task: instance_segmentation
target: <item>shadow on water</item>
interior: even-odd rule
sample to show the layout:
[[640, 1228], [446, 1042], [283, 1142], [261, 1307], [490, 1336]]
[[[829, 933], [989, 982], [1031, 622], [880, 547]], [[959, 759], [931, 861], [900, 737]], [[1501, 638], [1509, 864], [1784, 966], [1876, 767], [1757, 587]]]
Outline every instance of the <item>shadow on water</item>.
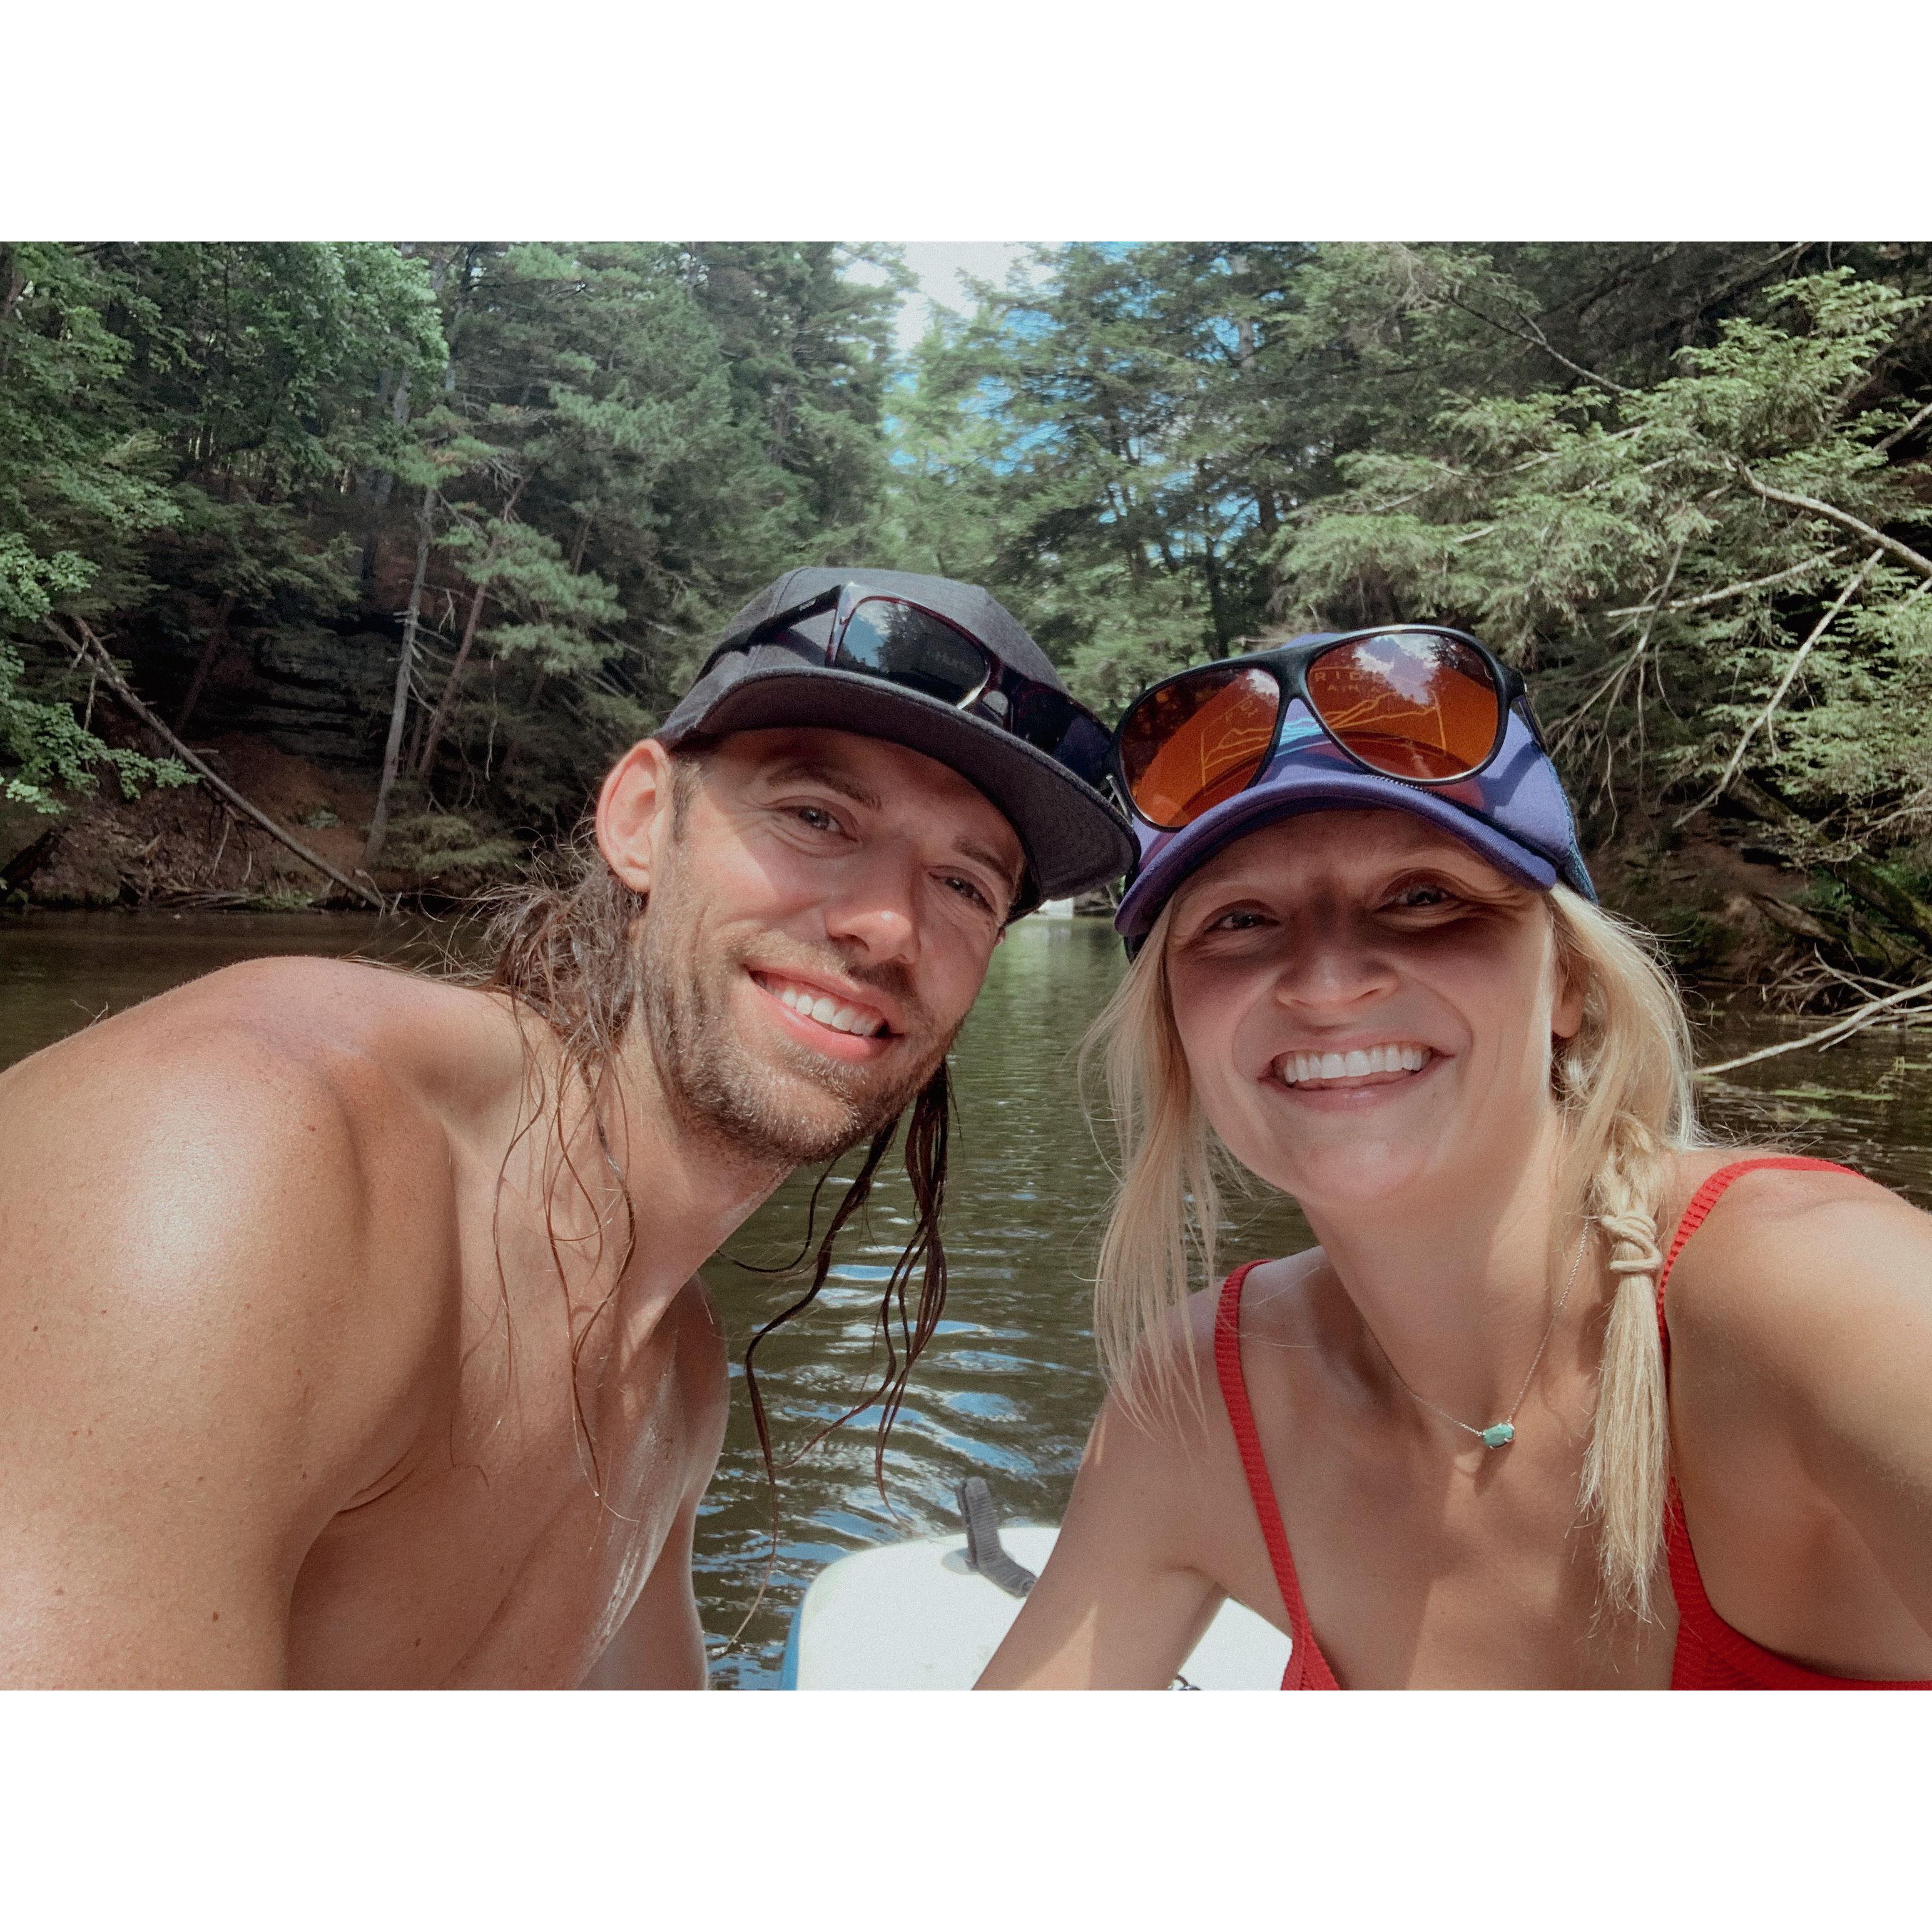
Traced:
[[[1058, 1520], [1102, 1390], [1093, 1355], [1088, 1287], [1110, 1177], [1078, 1104], [1072, 1052], [1118, 976], [1120, 954], [1103, 923], [1032, 920], [1017, 928], [1000, 950], [954, 1058], [961, 1108], [946, 1219], [952, 1284], [945, 1318], [916, 1376], [885, 1459], [888, 1504], [873, 1484], [874, 1414], [859, 1417], [780, 1475], [780, 1546], [770, 1591], [738, 1644], [714, 1662], [714, 1682], [746, 1688], [776, 1684], [788, 1621], [807, 1582], [826, 1562], [864, 1544], [952, 1528], [952, 1486], [969, 1473], [985, 1474], [1008, 1521]], [[105, 914], [0, 919], [0, 1065], [180, 981], [242, 958], [280, 952], [374, 955], [405, 964], [432, 961], [442, 943], [437, 929], [344, 915]], [[1718, 1131], [1843, 1160], [1932, 1207], [1932, 1036], [1876, 1030], [1823, 1055], [1808, 1049], [1760, 1064], [1706, 1090], [1706, 1114]], [[877, 1299], [910, 1223], [907, 1189], [897, 1175], [878, 1189], [868, 1226], [849, 1238], [820, 1304], [766, 1344], [760, 1366], [782, 1460], [858, 1399], [868, 1385]], [[699, 1604], [716, 1652], [750, 1608], [767, 1559], [770, 1501], [746, 1404], [740, 1400], [698, 1531], [696, 1561]], [[751, 1330], [788, 1298], [784, 1285], [718, 1257], [705, 1270], [738, 1356]], [[730, 1244], [730, 1255], [767, 1267], [797, 1252], [809, 1178], [788, 1183]], [[1286, 1200], [1267, 1196], [1242, 1202], [1225, 1249], [1229, 1262], [1305, 1244], [1306, 1226]], [[1732, 1015], [1706, 1031], [1704, 1057], [1720, 1060], [1804, 1031], [1804, 1022]]]

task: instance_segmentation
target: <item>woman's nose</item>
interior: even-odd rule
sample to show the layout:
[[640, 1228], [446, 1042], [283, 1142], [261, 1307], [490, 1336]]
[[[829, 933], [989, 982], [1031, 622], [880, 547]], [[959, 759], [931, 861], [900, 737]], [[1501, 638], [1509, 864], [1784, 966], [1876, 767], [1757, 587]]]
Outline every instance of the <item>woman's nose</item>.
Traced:
[[1392, 989], [1395, 980], [1391, 965], [1378, 951], [1347, 935], [1303, 928], [1288, 935], [1276, 980], [1275, 998], [1280, 1004], [1304, 1010], [1345, 1007]]

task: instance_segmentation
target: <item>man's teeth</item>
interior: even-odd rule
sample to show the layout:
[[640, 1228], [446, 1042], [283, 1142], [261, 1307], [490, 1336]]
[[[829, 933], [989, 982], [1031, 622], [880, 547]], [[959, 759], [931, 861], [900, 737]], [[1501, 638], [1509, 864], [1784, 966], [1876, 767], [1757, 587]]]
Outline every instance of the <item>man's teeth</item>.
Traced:
[[1429, 1057], [1429, 1050], [1419, 1046], [1390, 1044], [1341, 1053], [1312, 1054], [1299, 1052], [1286, 1056], [1279, 1065], [1280, 1076], [1289, 1085], [1318, 1080], [1328, 1081], [1358, 1078], [1372, 1074], [1420, 1071]]
[[850, 1007], [839, 1006], [827, 996], [815, 995], [801, 988], [788, 986], [777, 988], [777, 996], [782, 1002], [796, 1012], [837, 1030], [862, 1037], [876, 1036], [885, 1030], [883, 1020], [860, 1012]]

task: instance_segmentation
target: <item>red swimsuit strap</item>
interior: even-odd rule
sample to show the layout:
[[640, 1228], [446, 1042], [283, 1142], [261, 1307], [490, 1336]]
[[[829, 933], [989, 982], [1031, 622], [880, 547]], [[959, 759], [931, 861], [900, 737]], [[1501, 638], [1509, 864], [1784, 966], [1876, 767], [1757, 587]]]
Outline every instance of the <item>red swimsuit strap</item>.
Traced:
[[[1709, 1600], [1688, 1532], [1674, 1474], [1670, 1482], [1666, 1552], [1680, 1621], [1672, 1687], [1686, 1689], [1927, 1688], [1924, 1685], [1840, 1678], [1808, 1668], [1764, 1648], [1726, 1622]], [[1658, 1282], [1657, 1312], [1667, 1377], [1671, 1342], [1664, 1313], [1664, 1290], [1679, 1253], [1730, 1186], [1744, 1174], [1760, 1169], [1856, 1173], [1838, 1164], [1806, 1157], [1761, 1156], [1734, 1162], [1712, 1174], [1695, 1192], [1670, 1244]]]
[[1281, 1688], [1339, 1688], [1339, 1685], [1314, 1641], [1278, 1504], [1265, 1462], [1240, 1361], [1240, 1328], [1242, 1294], [1246, 1277], [1258, 1262], [1251, 1262], [1234, 1270], [1226, 1277], [1217, 1304], [1214, 1341], [1216, 1372], [1249, 1490], [1289, 1622], [1293, 1646]]
[[1665, 1290], [1672, 1271], [1684, 1246], [1700, 1227], [1726, 1190], [1744, 1174], [1762, 1169], [1834, 1172], [1856, 1175], [1856, 1171], [1831, 1162], [1802, 1156], [1769, 1156], [1748, 1158], [1728, 1165], [1711, 1174], [1695, 1192], [1673, 1235], [1658, 1277], [1656, 1306], [1666, 1373], [1670, 1363], [1670, 1340], [1664, 1311]]

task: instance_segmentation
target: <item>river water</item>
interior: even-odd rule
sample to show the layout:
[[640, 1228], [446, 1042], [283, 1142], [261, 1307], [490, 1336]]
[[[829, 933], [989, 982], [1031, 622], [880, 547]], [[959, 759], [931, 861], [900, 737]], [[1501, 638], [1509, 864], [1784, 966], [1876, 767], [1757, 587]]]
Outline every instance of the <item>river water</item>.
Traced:
[[[1009, 935], [955, 1054], [960, 1107], [946, 1217], [951, 1292], [939, 1334], [920, 1365], [886, 1456], [886, 1500], [874, 1483], [872, 1433], [861, 1416], [780, 1474], [778, 1556], [762, 1603], [750, 1614], [770, 1551], [770, 1501], [739, 1376], [727, 1445], [698, 1529], [698, 1594], [720, 1686], [766, 1688], [775, 1684], [790, 1614], [821, 1564], [861, 1545], [953, 1528], [952, 1486], [968, 1473], [984, 1475], [1009, 1521], [1057, 1520], [1100, 1395], [1086, 1303], [1088, 1271], [1107, 1194], [1107, 1171], [1078, 1101], [1072, 1050], [1120, 971], [1119, 949], [1104, 923], [1032, 920]], [[0, 1066], [181, 981], [244, 958], [296, 952], [428, 959], [440, 935], [354, 915], [108, 914], [0, 916]], [[1766, 1061], [1706, 1088], [1706, 1115], [1718, 1129], [1848, 1162], [1932, 1208], [1932, 1035], [1876, 1029], [1823, 1054], [1810, 1049]], [[902, 1180], [878, 1188], [868, 1230], [848, 1238], [821, 1302], [760, 1350], [759, 1366], [782, 1460], [851, 1404], [866, 1385], [877, 1298], [909, 1223]], [[706, 1271], [739, 1354], [752, 1328], [790, 1297], [783, 1284], [718, 1257]], [[767, 1265], [796, 1252], [802, 1236], [806, 1179], [784, 1186], [730, 1244], [732, 1257]], [[1230, 1260], [1305, 1244], [1308, 1234], [1292, 1205], [1276, 1196], [1242, 1203], [1225, 1247]], [[1804, 1022], [1732, 1012], [1704, 1030], [1701, 1057], [1715, 1062], [1806, 1030]]]

